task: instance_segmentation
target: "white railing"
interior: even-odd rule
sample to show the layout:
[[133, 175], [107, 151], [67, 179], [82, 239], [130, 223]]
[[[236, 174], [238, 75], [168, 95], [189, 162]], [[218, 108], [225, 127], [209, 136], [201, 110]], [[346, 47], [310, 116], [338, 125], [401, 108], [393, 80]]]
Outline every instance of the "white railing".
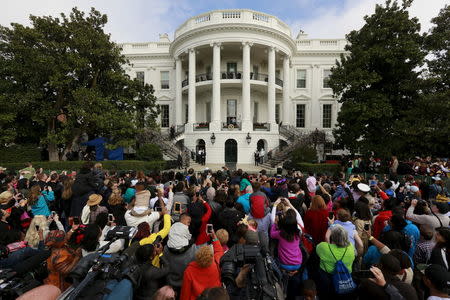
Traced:
[[337, 46], [338, 44], [338, 40], [321, 40], [320, 42], [320, 46]]
[[196, 24], [208, 21], [210, 21], [211, 17], [210, 18], [210, 14], [205, 15], [199, 16], [195, 18], [195, 22]]
[[222, 12], [222, 18], [224, 19], [228, 19], [233, 18], [231, 19], [241, 18], [241, 12], [239, 11], [233, 11], [229, 12]]
[[268, 23], [269, 21], [269, 17], [268, 15], [264, 15], [259, 13], [253, 13], [253, 20], [262, 21]]
[[213, 11], [190, 18], [175, 31], [175, 39], [186, 32], [191, 30], [208, 26], [218, 25], [232, 23], [252, 24], [271, 28], [281, 32], [291, 37], [291, 32], [289, 26], [274, 16], [251, 10], [241, 9], [243, 10], [221, 10]]
[[344, 39], [335, 39], [331, 40], [317, 39], [302, 39], [294, 41], [296, 42], [297, 50], [318, 50], [322, 49], [327, 50], [334, 50], [343, 51], [345, 46], [348, 42]]

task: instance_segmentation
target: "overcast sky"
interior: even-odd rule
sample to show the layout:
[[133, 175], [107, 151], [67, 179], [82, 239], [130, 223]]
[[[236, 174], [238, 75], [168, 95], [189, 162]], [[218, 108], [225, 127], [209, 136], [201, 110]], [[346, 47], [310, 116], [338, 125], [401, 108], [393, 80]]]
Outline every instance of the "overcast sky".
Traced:
[[[260, 11], [277, 16], [291, 27], [293, 37], [295, 37], [300, 29], [306, 32], [310, 38], [344, 38], [346, 33], [353, 29], [357, 29], [361, 27], [364, 15], [373, 13], [376, 3], [384, 3], [384, 0], [255, 0], [94, 0], [1, 0], [0, 25], [8, 25], [12, 22], [28, 23], [28, 15], [57, 15], [61, 12], [69, 12], [72, 7], [76, 6], [86, 11], [93, 7], [108, 15], [109, 20], [106, 31], [111, 33], [113, 40], [117, 42], [134, 42], [157, 41], [159, 33], [168, 33], [172, 41], [175, 29], [190, 17], [215, 9], [247, 8]], [[422, 26], [422, 31], [430, 29], [430, 19], [437, 15], [439, 11], [446, 4], [450, 4], [450, 0], [415, 0], [413, 5], [410, 9], [411, 14], [418, 17]]]

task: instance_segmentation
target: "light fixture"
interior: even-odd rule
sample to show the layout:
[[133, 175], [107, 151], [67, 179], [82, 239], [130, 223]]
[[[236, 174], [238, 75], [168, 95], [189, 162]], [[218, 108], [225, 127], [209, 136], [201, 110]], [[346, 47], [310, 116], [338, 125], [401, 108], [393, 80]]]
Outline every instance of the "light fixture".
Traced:
[[246, 140], [249, 145], [251, 142], [251, 137], [249, 132], [246, 137]]
[[216, 139], [215, 135], [213, 132], [210, 138], [212, 144], [214, 144]]

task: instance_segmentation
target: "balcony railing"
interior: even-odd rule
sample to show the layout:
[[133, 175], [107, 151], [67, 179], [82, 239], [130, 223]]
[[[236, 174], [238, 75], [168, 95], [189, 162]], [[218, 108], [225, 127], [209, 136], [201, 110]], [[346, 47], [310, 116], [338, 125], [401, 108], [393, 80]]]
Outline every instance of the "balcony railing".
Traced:
[[193, 130], [196, 131], [209, 131], [209, 122], [202, 122], [200, 123], [194, 123], [193, 126]]
[[242, 127], [241, 126], [241, 122], [236, 122], [232, 123], [226, 122], [222, 122], [222, 131], [231, 131], [236, 130], [240, 131]]
[[[238, 80], [242, 79], [242, 71], [234, 72], [221, 71], [220, 75], [221, 80], [234, 79], [238, 79]], [[268, 75], [266, 74], [256, 73], [250, 72], [250, 79], [253, 80], [268, 82]], [[214, 78], [213, 77], [212, 73], [206, 73], [202, 74], [197, 74], [195, 78], [196, 82], [210, 81]], [[280, 78], [275, 78], [275, 84], [282, 87], [283, 86], [283, 82]], [[188, 86], [189, 82], [187, 78], [182, 81], [182, 87]]]
[[236, 72], [233, 72], [221, 71], [221, 79], [241, 79], [242, 77], [242, 73], [240, 71]]
[[270, 131], [270, 123], [254, 123], [253, 126], [253, 131]]

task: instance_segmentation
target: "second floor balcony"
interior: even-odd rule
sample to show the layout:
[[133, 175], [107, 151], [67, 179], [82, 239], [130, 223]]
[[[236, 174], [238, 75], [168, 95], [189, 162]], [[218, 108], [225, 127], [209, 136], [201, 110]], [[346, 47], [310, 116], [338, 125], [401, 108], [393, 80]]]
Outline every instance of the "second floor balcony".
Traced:
[[[242, 80], [242, 71], [233, 72], [229, 72], [224, 70], [220, 72], [220, 78], [221, 82], [226, 82], [226, 80]], [[201, 82], [211, 81], [211, 85], [213, 78], [213, 73], [204, 73], [202, 74], [197, 74], [195, 78], [196, 83]], [[250, 80], [252, 80], [264, 82], [268, 82], [268, 74], [265, 74], [250, 72]], [[283, 87], [283, 80], [276, 77], [275, 80], [275, 84], [279, 86], [279, 87]], [[186, 87], [190, 84], [188, 79], [184, 79], [182, 82], [182, 88]]]

